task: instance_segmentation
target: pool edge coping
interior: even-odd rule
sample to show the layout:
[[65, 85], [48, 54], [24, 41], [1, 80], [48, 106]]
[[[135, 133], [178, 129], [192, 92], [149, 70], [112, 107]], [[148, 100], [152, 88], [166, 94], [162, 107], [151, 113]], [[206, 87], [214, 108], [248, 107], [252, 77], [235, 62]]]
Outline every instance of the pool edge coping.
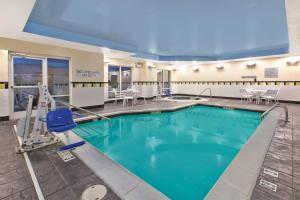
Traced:
[[[145, 195], [155, 195], [158, 197], [155, 199], [170, 199], [168, 197], [145, 181], [128, 170], [120, 164], [107, 156], [104, 153], [97, 149], [92, 145], [88, 143], [84, 146], [89, 147], [83, 151], [81, 151], [82, 147], [73, 151], [97, 176], [98, 176], [122, 199], [131, 199], [130, 194], [135, 193], [131, 196], [136, 196], [145, 198]], [[199, 105], [206, 106], [210, 106], [224, 108], [224, 107], [241, 110], [260, 112], [264, 111], [260, 109], [251, 109], [243, 107], [229, 106], [224, 105], [216, 103], [197, 102], [193, 102], [188, 104], [176, 106], [169, 108], [161, 108], [159, 109], [155, 108], [135, 110], [130, 110], [114, 111], [109, 113], [105, 113], [104, 116], [111, 117], [130, 114], [137, 114], [157, 112], [170, 112], [175, 111], [186, 108]], [[105, 175], [101, 174], [101, 171], [106, 170], [109, 166], [117, 168], [119, 172], [124, 173], [130, 177], [127, 178], [135, 180], [135, 186], [126, 192], [122, 191], [118, 188], [112, 182], [111, 178], [107, 178]], [[241, 157], [240, 154], [245, 148], [247, 143], [251, 140], [254, 135], [258, 130], [266, 121], [273, 112], [271, 112], [258, 127], [257, 129], [250, 138], [227, 168], [224, 170], [223, 174], [219, 177], [217, 181], [206, 196], [205, 199], [216, 199], [210, 197], [217, 193], [220, 194], [216, 188], [220, 185], [225, 184], [220, 180], [229, 169], [237, 157]], [[263, 154], [262, 162], [258, 166], [259, 169], [257, 175], [255, 176], [255, 180], [252, 184], [253, 186], [249, 198], [242, 198], [244, 199], [248, 199], [250, 198], [262, 165], [263, 159], [267, 150], [268, 144], [266, 146], [266, 150]], [[94, 162], [102, 162], [104, 158], [106, 162], [109, 162], [109, 164], [105, 164], [105, 167], [100, 169], [95, 169]], [[88, 152], [94, 152], [93, 154], [99, 159], [86, 159], [85, 157]], [[94, 119], [93, 117], [87, 117], [76, 121], [80, 123], [84, 123], [90, 121]], [[82, 138], [71, 131], [70, 136], [72, 140], [82, 140]], [[123, 186], [127, 188], [126, 180]], [[121, 177], [114, 177], [120, 179], [119, 181], [122, 182]], [[279, 115], [277, 121], [276, 119], [275, 127], [279, 119]], [[63, 137], [60, 137], [64, 143], [65, 142]], [[272, 136], [268, 143], [269, 144], [271, 142]], [[227, 193], [232, 193], [232, 191], [227, 191]], [[221, 195], [223, 198], [224, 194]], [[141, 184], [143, 186], [141, 189]], [[241, 199], [239, 195], [239, 199]]]
[[281, 112], [274, 110], [268, 114], [253, 134], [243, 146], [243, 147], [227, 167], [211, 189], [208, 193], [204, 199], [207, 200], [223, 199], [238, 200], [246, 200], [251, 198], [252, 194], [261, 170], [264, 160], [266, 154], [274, 134], [281, 115]]
[[[235, 106], [232, 105], [228, 106], [218, 103], [210, 103], [197, 101], [193, 102], [188, 101], [185, 105], [180, 105], [169, 108], [153, 108], [134, 110], [128, 110], [112, 111], [105, 113], [98, 113], [101, 115], [107, 117], [115, 117], [124, 115], [137, 114], [146, 114], [154, 112], [172, 112], [190, 107], [195, 106], [206, 106], [217, 107], [226, 109], [226, 108], [238, 110], [242, 110], [252, 112], [263, 112], [267, 110], [265, 109], [255, 109], [248, 107], [249, 105], [245, 107]], [[95, 119], [100, 118], [102, 117], [92, 116], [88, 116], [86, 117], [82, 117], [75, 119], [75, 122], [80, 123], [86, 123], [94, 120]]]

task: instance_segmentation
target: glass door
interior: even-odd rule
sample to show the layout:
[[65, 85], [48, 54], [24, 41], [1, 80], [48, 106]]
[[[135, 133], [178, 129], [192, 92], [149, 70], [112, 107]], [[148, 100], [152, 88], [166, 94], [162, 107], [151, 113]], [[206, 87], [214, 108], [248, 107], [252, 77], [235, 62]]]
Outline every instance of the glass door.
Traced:
[[121, 67], [121, 90], [126, 90], [132, 87], [132, 81], [131, 68], [129, 67]]
[[108, 83], [109, 81], [108, 96], [110, 98], [116, 98], [117, 95], [121, 93], [121, 91], [125, 90], [132, 87], [132, 74], [131, 69], [130, 67], [112, 66], [108, 66]]
[[171, 80], [171, 71], [169, 70], [161, 70], [157, 72], [157, 81], [161, 84], [163, 88], [170, 88], [171, 86], [170, 82]]
[[33, 108], [36, 108], [38, 101], [39, 92], [38, 89], [38, 84], [41, 83], [43, 84], [45, 80], [43, 75], [44, 67], [44, 63], [43, 59], [32, 58], [26, 57], [21, 57], [14, 56], [12, 59], [11, 77], [12, 99], [13, 104], [12, 109], [13, 113], [27, 110], [26, 109], [27, 107], [28, 94], [33, 96]]
[[11, 110], [11, 114], [13, 118], [17, 118], [23, 116], [25, 111], [27, 107], [28, 95], [33, 95], [33, 111], [37, 107], [39, 95], [38, 85], [39, 83], [48, 86], [49, 92], [54, 98], [62, 101], [69, 102], [69, 60], [62, 59], [44, 58], [39, 58], [19, 56], [12, 56], [11, 63], [10, 79], [11, 91], [11, 99], [12, 103]]
[[69, 89], [70, 91], [69, 84], [69, 60], [61, 59], [48, 58], [47, 61], [47, 73], [48, 85], [49, 93], [57, 100], [63, 101], [68, 103], [69, 101]]
[[114, 90], [119, 91], [120, 89], [120, 67], [118, 66], [109, 66], [108, 69], [108, 77], [109, 87], [109, 91], [113, 91]]

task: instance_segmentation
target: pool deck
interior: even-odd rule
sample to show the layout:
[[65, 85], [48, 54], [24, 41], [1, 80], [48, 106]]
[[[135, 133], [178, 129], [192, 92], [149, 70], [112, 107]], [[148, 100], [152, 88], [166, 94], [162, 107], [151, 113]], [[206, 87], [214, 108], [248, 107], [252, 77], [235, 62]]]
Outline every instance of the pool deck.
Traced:
[[[300, 199], [300, 105], [294, 104], [286, 104], [289, 109], [289, 123], [283, 126], [278, 124], [267, 153], [264, 159], [262, 170], [255, 186], [251, 199]], [[57, 146], [52, 146], [42, 150], [36, 151], [29, 154], [30, 159], [45, 197], [45, 199], [79, 199], [82, 190], [90, 185], [98, 183], [107, 185], [102, 179], [97, 177], [80, 159], [73, 160], [66, 164], [54, 152]], [[0, 199], [37, 199], [25, 162], [22, 156], [14, 153], [14, 147], [17, 143], [12, 127], [15, 122], [0, 122], [0, 133], [2, 137], [0, 141], [1, 158], [0, 173]], [[147, 100], [146, 106], [139, 100], [138, 105], [122, 107], [120, 103], [115, 104], [111, 103], [106, 104], [104, 108], [96, 109], [91, 109], [102, 114], [113, 115], [131, 112], [149, 112], [157, 110], [161, 111], [165, 110], [176, 109], [193, 105], [191, 102], [172, 102]], [[224, 107], [246, 109], [258, 111], [265, 111], [270, 106], [242, 103], [238, 100], [218, 99], [212, 99], [202, 104]], [[277, 191], [275, 192], [259, 184], [261, 178], [277, 185]], [[265, 167], [269, 169], [274, 170], [279, 174], [278, 179], [263, 173]], [[105, 199], [119, 199], [120, 194], [109, 189], [108, 194]], [[130, 199], [135, 199], [133, 194]]]

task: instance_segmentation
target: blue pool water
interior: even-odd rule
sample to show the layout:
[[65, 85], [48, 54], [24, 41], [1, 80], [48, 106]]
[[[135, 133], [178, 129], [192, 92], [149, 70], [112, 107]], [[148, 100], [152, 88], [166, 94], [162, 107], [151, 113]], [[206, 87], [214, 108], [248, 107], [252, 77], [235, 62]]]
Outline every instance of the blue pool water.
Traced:
[[172, 199], [177, 200], [198, 200], [203, 199], [223, 172], [258, 126], [260, 122], [259, 117], [260, 113], [237, 110], [225, 110], [221, 108], [202, 106], [194, 106], [194, 107], [172, 112], [149, 114], [126, 115], [112, 118], [112, 127], [105, 121], [99, 121], [81, 124], [76, 128], [74, 132], [116, 161]]

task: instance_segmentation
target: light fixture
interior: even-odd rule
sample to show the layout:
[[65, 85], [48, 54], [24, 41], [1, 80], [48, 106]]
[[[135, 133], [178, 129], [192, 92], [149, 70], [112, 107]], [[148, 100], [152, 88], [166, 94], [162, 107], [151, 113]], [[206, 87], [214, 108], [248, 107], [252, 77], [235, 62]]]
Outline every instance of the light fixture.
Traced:
[[222, 65], [217, 65], [216, 68], [218, 70], [223, 70], [224, 68], [224, 66]]
[[194, 66], [193, 65], [192, 70], [196, 72], [197, 71], [199, 71], [199, 67], [198, 66]]
[[255, 63], [257, 62], [252, 61], [251, 62], [247, 62], [246, 65], [247, 68], [255, 68], [257, 64]]
[[148, 68], [155, 68], [157, 66], [153, 65], [148, 65]]
[[299, 65], [299, 60], [300, 58], [298, 57], [291, 57], [287, 59], [287, 62], [286, 62], [288, 66], [295, 66]]
[[140, 62], [136, 62], [138, 63], [135, 63], [135, 67], [137, 68], [141, 68], [143, 65], [144, 64]]

